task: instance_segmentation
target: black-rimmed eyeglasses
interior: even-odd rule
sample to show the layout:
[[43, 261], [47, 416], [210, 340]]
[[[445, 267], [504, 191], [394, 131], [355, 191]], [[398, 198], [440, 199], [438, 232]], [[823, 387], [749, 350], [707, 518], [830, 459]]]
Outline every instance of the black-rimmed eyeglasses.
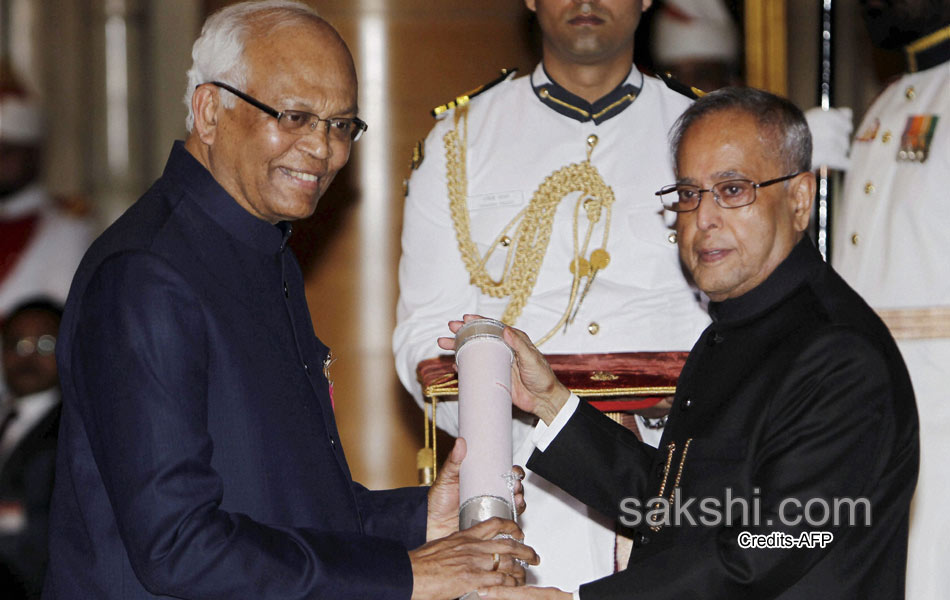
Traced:
[[227, 84], [217, 81], [211, 81], [210, 84], [226, 90], [246, 102], [277, 119], [278, 127], [283, 131], [300, 135], [315, 131], [319, 123], [323, 123], [325, 132], [330, 139], [337, 142], [350, 142], [358, 140], [367, 129], [367, 123], [356, 117], [335, 117], [324, 119], [315, 114], [304, 111], [290, 110], [279, 111], [249, 95]]
[[711, 192], [715, 201], [720, 207], [729, 209], [742, 207], [751, 204], [755, 201], [757, 189], [788, 180], [803, 173], [799, 171], [788, 175], [759, 183], [746, 179], [735, 179], [718, 182], [709, 189], [705, 189], [695, 185], [683, 184], [674, 184], [666, 186], [654, 194], [659, 196], [665, 210], [676, 212], [689, 212], [697, 209], [699, 205], [704, 192]]

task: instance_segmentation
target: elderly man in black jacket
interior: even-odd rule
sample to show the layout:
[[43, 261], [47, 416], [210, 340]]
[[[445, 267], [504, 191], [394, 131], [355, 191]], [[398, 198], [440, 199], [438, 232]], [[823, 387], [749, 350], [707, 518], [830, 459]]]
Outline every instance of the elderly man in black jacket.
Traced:
[[[787, 101], [753, 89], [724, 89], [701, 98], [680, 117], [671, 135], [677, 182], [658, 192], [665, 208], [676, 213], [676, 233], [682, 261], [710, 300], [711, 324], [696, 343], [681, 374], [670, 420], [658, 450], [639, 443], [633, 435], [569, 393], [556, 379], [523, 333], [509, 328], [504, 335], [519, 357], [513, 393], [516, 404], [540, 417], [530, 467], [581, 500], [633, 529], [634, 547], [627, 570], [581, 586], [573, 595], [581, 600], [619, 598], [891, 599], [903, 597], [909, 509], [918, 469], [918, 423], [912, 388], [901, 356], [887, 329], [865, 302], [823, 261], [805, 234], [816, 183], [810, 168], [811, 140], [802, 113]], [[487, 591], [490, 598], [571, 598], [569, 592], [549, 588]]]

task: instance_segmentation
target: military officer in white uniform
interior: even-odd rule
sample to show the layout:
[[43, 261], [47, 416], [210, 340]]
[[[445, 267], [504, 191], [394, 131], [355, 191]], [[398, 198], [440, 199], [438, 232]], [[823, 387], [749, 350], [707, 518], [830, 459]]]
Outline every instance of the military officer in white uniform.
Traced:
[[[536, 12], [543, 36], [543, 62], [528, 75], [505, 78], [469, 101], [444, 112], [425, 142], [424, 158], [411, 177], [406, 201], [399, 276], [400, 295], [393, 343], [399, 379], [422, 404], [416, 364], [441, 353], [434, 340], [445, 332], [447, 321], [467, 312], [503, 319], [527, 332], [548, 353], [689, 350], [709, 320], [682, 272], [673, 237], [654, 192], [673, 179], [666, 133], [691, 100], [632, 67], [633, 35], [642, 10], [639, 2], [606, 1], [526, 0], [528, 8]], [[542, 557], [541, 566], [530, 570], [529, 581], [569, 589], [614, 571], [614, 515], [599, 516], [531, 472], [524, 483], [531, 507], [521, 519], [527, 540]], [[533, 421], [514, 420], [515, 463], [524, 464], [532, 449], [529, 436]], [[458, 434], [457, 405], [439, 402], [438, 425], [452, 435]], [[642, 437], [656, 445], [661, 431], [639, 422]]]
[[874, 42], [882, 47], [905, 48], [908, 71], [879, 95], [864, 117], [853, 142], [843, 198], [835, 212], [832, 265], [885, 320], [898, 342], [914, 384], [920, 421], [921, 458], [918, 485], [912, 507], [907, 570], [906, 598], [923, 599], [945, 598], [950, 588], [950, 519], [945, 508], [950, 489], [946, 465], [950, 452], [950, 261], [946, 258], [950, 247], [950, 25], [950, 4], [915, 0], [896, 6], [891, 2], [865, 7], [866, 20]]

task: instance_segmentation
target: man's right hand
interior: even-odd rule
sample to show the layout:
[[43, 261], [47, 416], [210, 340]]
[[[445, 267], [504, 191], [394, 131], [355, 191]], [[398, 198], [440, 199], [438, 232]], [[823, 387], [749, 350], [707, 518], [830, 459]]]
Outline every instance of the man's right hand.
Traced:
[[[512, 366], [511, 390], [512, 402], [519, 408], [540, 417], [548, 426], [570, 397], [570, 391], [558, 381], [546, 360], [524, 332], [509, 326], [504, 329], [503, 336], [504, 340], [513, 351], [515, 356]], [[484, 318], [478, 315], [465, 314], [462, 319], [448, 322], [450, 331], [454, 334], [468, 321]], [[454, 350], [454, 338], [440, 337], [437, 344], [442, 348], [448, 350]]]
[[[514, 559], [520, 559], [531, 565], [538, 565], [539, 558], [532, 548], [521, 543], [523, 533], [514, 521], [492, 518], [463, 531], [429, 542], [418, 548], [409, 552], [413, 575], [412, 600], [450, 600], [480, 588], [523, 585], [525, 581], [525, 569]], [[515, 539], [492, 539], [500, 535], [510, 536]]]
[[524, 332], [509, 326], [504, 329], [503, 336], [504, 340], [514, 352], [514, 357], [511, 382], [512, 386], [511, 393], [513, 403], [520, 408], [536, 415], [549, 426], [557, 414], [570, 397], [570, 391], [557, 379], [545, 358]]

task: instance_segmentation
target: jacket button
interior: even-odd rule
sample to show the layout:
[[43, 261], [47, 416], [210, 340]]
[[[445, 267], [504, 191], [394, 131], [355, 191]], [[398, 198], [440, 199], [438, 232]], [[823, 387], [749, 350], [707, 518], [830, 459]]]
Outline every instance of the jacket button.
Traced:
[[286, 282], [284, 282], [283, 285], [283, 290], [285, 297], [285, 298], [289, 298], [289, 290], [288, 286]]
[[588, 331], [590, 335], [597, 335], [600, 329], [599, 323], [593, 322], [588, 325]]
[[310, 369], [309, 370], [309, 366], [306, 362], [305, 364], [304, 362], [303, 367], [305, 371], [305, 372], [309, 373]]
[[640, 547], [648, 544], [650, 540], [649, 536], [644, 535], [642, 532], [638, 531], [634, 534], [633, 541], [634, 547]]
[[692, 405], [692, 399], [690, 398], [686, 398], [681, 405], [681, 409], [686, 412]]

